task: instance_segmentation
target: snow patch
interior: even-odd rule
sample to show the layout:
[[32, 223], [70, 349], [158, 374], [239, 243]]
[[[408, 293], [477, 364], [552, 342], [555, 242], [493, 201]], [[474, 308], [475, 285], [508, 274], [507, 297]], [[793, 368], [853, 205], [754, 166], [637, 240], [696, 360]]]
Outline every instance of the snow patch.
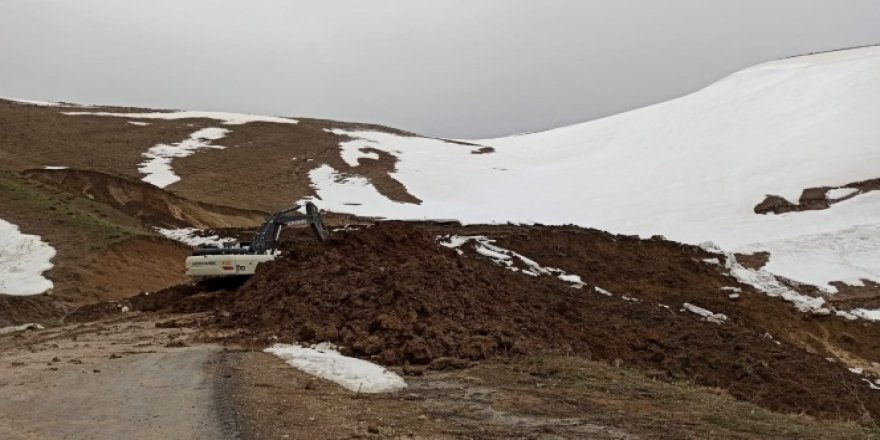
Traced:
[[880, 321], [880, 309], [869, 309], [860, 308], [847, 311], [840, 311], [836, 312], [836, 315], [850, 320], [862, 319], [864, 320], [878, 322], [876, 321]]
[[[353, 167], [357, 167], [361, 158], [378, 159], [380, 158], [378, 154], [374, 152], [366, 152], [367, 149], [374, 148], [375, 143], [362, 139], [354, 139], [349, 141], [344, 141], [339, 143], [341, 158], [349, 165]], [[325, 131], [342, 136], [346, 136], [348, 132], [338, 129], [325, 129]]]
[[12, 295], [33, 295], [43, 293], [53, 287], [53, 282], [45, 278], [42, 274], [53, 267], [51, 260], [57, 253], [54, 248], [41, 240], [40, 236], [23, 234], [16, 225], [0, 219], [0, 293]]
[[148, 126], [152, 124], [146, 122], [132, 121], [128, 121], [127, 123], [131, 125], [140, 126]]
[[234, 238], [219, 237], [218, 235], [204, 236], [200, 236], [201, 230], [194, 228], [184, 228], [174, 229], [154, 228], [158, 233], [170, 239], [181, 242], [193, 247], [205, 245], [222, 247], [224, 243], [235, 242]]
[[850, 196], [859, 192], [860, 190], [856, 188], [838, 188], [829, 190], [826, 194], [826, 198], [829, 200], [838, 200]]
[[[864, 286], [863, 279], [876, 280], [880, 279], [880, 223], [854, 226], [829, 233], [802, 235], [774, 241], [748, 245], [746, 249], [763, 249], [770, 252], [770, 257], [764, 269], [778, 275], [816, 286], [828, 293], [835, 293], [839, 290], [828, 281], [839, 281], [852, 286]], [[876, 199], [880, 202], [880, 192], [872, 192], [838, 205], [828, 211], [847, 209], [848, 205], [864, 200]], [[876, 213], [880, 219], [880, 208]]]
[[399, 391], [407, 387], [405, 381], [399, 376], [383, 367], [360, 359], [344, 356], [338, 352], [332, 344], [323, 343], [307, 347], [296, 344], [275, 344], [263, 351], [276, 355], [289, 365], [310, 374], [333, 382], [351, 391], [361, 393], [382, 393]]
[[[594, 286], [594, 291], [599, 294], [610, 297], [614, 295], [613, 294], [607, 290], [604, 289], [597, 286]], [[663, 306], [667, 308], [669, 307], [667, 306]]]
[[694, 305], [689, 303], [684, 303], [682, 311], [688, 311], [692, 313], [696, 314], [700, 316], [705, 320], [712, 323], [721, 324], [725, 322], [729, 318], [725, 315], [720, 313], [714, 313], [708, 310]]
[[294, 119], [269, 116], [264, 116], [236, 113], [216, 112], [194, 111], [176, 111], [174, 112], [156, 112], [134, 113], [92, 112], [65, 112], [62, 114], [73, 116], [87, 115], [94, 116], [119, 117], [133, 119], [162, 119], [167, 120], [190, 119], [212, 119], [220, 121], [227, 125], [238, 125], [253, 122], [265, 122], [291, 124], [295, 124], [299, 122]]
[[876, 380], [872, 382], [871, 380], [864, 378], [862, 380], [868, 383], [869, 387], [873, 390], [880, 390], [880, 380]]
[[28, 323], [24, 324], [15, 326], [11, 326], [0, 328], [0, 335], [15, 333], [30, 330], [37, 330], [44, 329], [44, 327], [37, 323]]
[[[479, 254], [492, 259], [495, 264], [502, 266], [509, 270], [532, 276], [553, 276], [565, 282], [570, 283], [571, 287], [580, 289], [586, 285], [579, 275], [569, 274], [561, 269], [543, 266], [535, 261], [516, 252], [494, 245], [495, 241], [484, 236], [464, 236], [449, 235], [437, 237], [440, 245], [449, 248], [459, 250], [458, 248], [467, 243], [473, 242], [475, 251]], [[527, 267], [521, 270], [516, 264], [516, 260]]]
[[43, 169], [48, 170], [62, 170], [67, 169], [70, 167], [64, 166], [44, 166]]
[[749, 285], [771, 297], [779, 297], [793, 304], [798, 310], [815, 314], [826, 315], [830, 313], [830, 309], [825, 306], [826, 301], [822, 298], [807, 296], [793, 290], [781, 283], [774, 275], [763, 268], [759, 270], [749, 269], [738, 263], [733, 252], [725, 252], [712, 242], [706, 242], [700, 245], [705, 251], [724, 254], [726, 260], [725, 267], [732, 276], [742, 283]]
[[58, 107], [63, 106], [63, 104], [56, 102], [39, 101], [33, 100], [20, 99], [5, 97], [0, 97], [0, 99], [14, 102], [22, 104], [26, 104], [30, 105], [52, 107]]
[[149, 149], [143, 156], [148, 159], [139, 166], [138, 171], [147, 175], [141, 180], [163, 189], [171, 184], [182, 179], [174, 173], [171, 165], [173, 159], [193, 155], [197, 150], [206, 148], [217, 149], [224, 149], [224, 146], [211, 145], [211, 142], [222, 138], [230, 131], [222, 128], [204, 128], [190, 135], [188, 139], [176, 144], [159, 144]]

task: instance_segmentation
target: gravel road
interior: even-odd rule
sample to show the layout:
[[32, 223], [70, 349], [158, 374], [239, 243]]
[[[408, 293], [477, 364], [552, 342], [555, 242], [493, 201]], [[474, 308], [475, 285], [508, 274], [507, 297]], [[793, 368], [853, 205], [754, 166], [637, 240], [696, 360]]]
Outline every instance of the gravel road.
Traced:
[[59, 334], [32, 345], [4, 350], [0, 372], [0, 438], [13, 440], [50, 439], [138, 440], [143, 439], [223, 439], [231, 437], [224, 432], [215, 407], [213, 363], [221, 349], [213, 344], [179, 347], [165, 347], [169, 340], [179, 336], [179, 330], [159, 331], [150, 323], [135, 325], [127, 323], [89, 329], [88, 333], [72, 332]]

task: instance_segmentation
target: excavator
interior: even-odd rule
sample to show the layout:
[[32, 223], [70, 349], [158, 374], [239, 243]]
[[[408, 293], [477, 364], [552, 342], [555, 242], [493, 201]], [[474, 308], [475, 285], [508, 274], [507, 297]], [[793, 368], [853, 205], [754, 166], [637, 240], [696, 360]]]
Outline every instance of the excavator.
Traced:
[[[203, 245], [196, 248], [191, 256], [186, 259], [186, 274], [191, 277], [204, 278], [253, 275], [258, 265], [263, 262], [274, 260], [279, 253], [277, 249], [282, 229], [289, 226], [308, 225], [320, 241], [326, 240], [329, 234], [318, 209], [313, 203], [307, 202], [303, 205], [295, 205], [289, 208], [280, 210], [268, 216], [251, 241], [247, 242], [234, 241], [225, 243], [221, 246], [211, 245]], [[297, 211], [304, 207], [305, 215]]]

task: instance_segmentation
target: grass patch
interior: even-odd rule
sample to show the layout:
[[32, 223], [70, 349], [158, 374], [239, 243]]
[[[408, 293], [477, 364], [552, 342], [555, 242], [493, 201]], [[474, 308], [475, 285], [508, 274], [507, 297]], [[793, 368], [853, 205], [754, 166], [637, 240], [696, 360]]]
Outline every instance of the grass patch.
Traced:
[[75, 228], [97, 238], [93, 243], [103, 246], [134, 236], [150, 234], [146, 231], [127, 225], [121, 225], [108, 220], [108, 207], [67, 194], [51, 192], [21, 178], [5, 173], [0, 175], [0, 201], [4, 207], [0, 211], [0, 217], [19, 225], [23, 232], [42, 235], [46, 233], [38, 230], [32, 231], [30, 225], [45, 224], [48, 219], [51, 223], [63, 228]]

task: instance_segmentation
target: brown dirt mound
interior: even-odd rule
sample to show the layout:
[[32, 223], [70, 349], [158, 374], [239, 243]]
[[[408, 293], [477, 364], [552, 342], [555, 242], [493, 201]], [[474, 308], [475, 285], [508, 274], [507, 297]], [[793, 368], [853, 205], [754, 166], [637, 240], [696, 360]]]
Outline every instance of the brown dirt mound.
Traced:
[[[599, 231], [572, 227], [532, 227], [525, 234], [521, 227], [464, 227], [460, 233], [487, 235], [497, 239], [501, 246], [526, 255], [548, 266], [557, 267], [581, 276], [587, 283], [598, 285], [618, 295], [625, 295], [658, 304], [666, 304], [677, 309], [687, 302], [730, 317], [729, 322], [761, 335], [768, 334], [779, 340], [822, 355], [850, 361], [853, 365], [877, 373], [871, 366], [880, 356], [880, 325], [859, 321], [850, 321], [832, 316], [820, 317], [807, 315], [796, 310], [793, 305], [779, 298], [770, 298], [748, 286], [737, 283], [720, 265], [706, 263], [703, 259], [720, 258], [697, 247], [661, 240], [642, 240], [632, 237], [616, 236]], [[877, 304], [877, 291], [869, 286], [852, 291], [842, 291], [831, 298], [834, 305], [847, 309], [862, 304], [866, 305]], [[742, 288], [742, 294], [732, 299], [723, 287]], [[858, 303], [848, 303], [845, 299], [859, 297]], [[760, 256], [755, 254], [755, 262], [760, 262]], [[841, 303], [835, 302], [839, 295]]]
[[152, 292], [143, 292], [126, 300], [88, 304], [77, 308], [63, 318], [65, 322], [89, 322], [119, 317], [123, 314], [123, 307], [130, 312], [162, 312], [183, 313], [212, 311], [219, 310], [221, 305], [229, 300], [225, 297], [231, 295], [230, 291], [239, 287], [244, 280], [238, 278], [228, 279], [209, 280], [193, 283], [180, 284]]
[[[751, 329], [730, 322], [720, 325], [698, 320], [694, 315], [664, 308], [648, 301], [628, 302], [572, 288], [551, 277], [530, 277], [504, 270], [483, 258], [442, 249], [424, 228], [389, 221], [360, 231], [339, 233], [326, 243], [303, 242], [278, 261], [265, 266], [231, 298], [229, 315], [218, 319], [225, 325], [247, 328], [252, 338], [276, 336], [286, 341], [338, 343], [351, 353], [387, 364], [425, 364], [446, 362], [450, 358], [475, 360], [518, 353], [563, 352], [658, 372], [661, 377], [692, 380], [700, 384], [726, 389], [737, 398], [752, 401], [774, 410], [855, 419], [880, 415], [880, 395], [842, 366], [788, 344], [780, 344]], [[620, 277], [636, 277], [639, 273], [620, 273]], [[672, 287], [682, 280], [670, 279]]]

